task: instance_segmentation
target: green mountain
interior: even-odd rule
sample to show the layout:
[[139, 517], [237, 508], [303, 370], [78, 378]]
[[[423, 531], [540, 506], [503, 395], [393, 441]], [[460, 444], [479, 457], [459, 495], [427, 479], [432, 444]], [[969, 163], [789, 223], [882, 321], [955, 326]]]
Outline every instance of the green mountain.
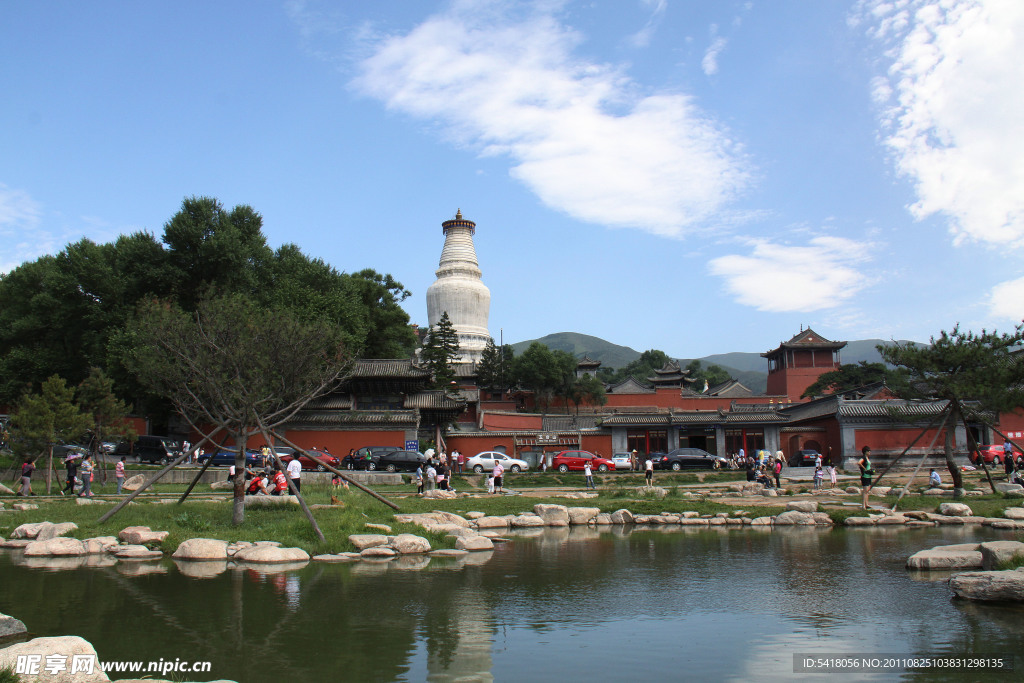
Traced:
[[580, 357], [587, 355], [594, 360], [601, 361], [603, 366], [615, 368], [623, 367], [640, 356], [640, 352], [625, 346], [616, 345], [596, 337], [578, 333], [562, 332], [547, 335], [539, 339], [520, 342], [511, 345], [517, 356], [524, 352], [534, 341], [544, 344], [550, 349], [566, 351]]
[[[601, 361], [604, 367], [617, 368], [623, 367], [640, 356], [640, 352], [628, 347], [613, 344], [597, 337], [578, 333], [562, 332], [547, 335], [539, 339], [520, 342], [511, 345], [517, 355], [526, 350], [533, 341], [538, 341], [553, 349], [565, 350], [581, 358], [585, 354], [594, 360]], [[767, 361], [757, 352], [731, 352], [719, 354], [714, 354], [697, 359], [704, 365], [718, 365], [756, 394], [765, 392], [767, 379]], [[882, 358], [875, 347], [880, 344], [887, 345], [893, 342], [879, 339], [849, 341], [841, 353], [841, 361], [845, 364], [859, 363], [860, 361], [881, 362]], [[693, 359], [678, 359], [683, 367]]]

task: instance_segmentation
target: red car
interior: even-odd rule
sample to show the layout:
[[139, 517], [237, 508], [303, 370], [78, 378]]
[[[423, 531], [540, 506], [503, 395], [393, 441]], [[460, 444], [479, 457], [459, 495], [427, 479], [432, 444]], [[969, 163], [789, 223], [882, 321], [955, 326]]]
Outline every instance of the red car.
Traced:
[[[971, 461], [979, 466], [979, 451], [984, 457], [986, 464], [991, 465], [993, 464], [998, 465], [1003, 463], [1004, 455], [1004, 449], [1002, 445], [979, 445], [978, 450], [972, 454]], [[1014, 457], [1018, 462], [1021, 457], [1021, 451], [1018, 449], [1013, 449]]]
[[605, 472], [616, 469], [612, 460], [595, 455], [587, 451], [579, 450], [567, 450], [557, 453], [552, 460], [552, 467], [563, 473], [571, 471], [583, 471], [586, 462], [590, 461], [592, 471]]
[[[313, 450], [308, 451], [332, 467], [340, 469], [341, 463], [339, 458], [323, 451]], [[314, 470], [323, 472], [327, 470], [322, 465], [316, 462], [305, 455], [299, 455], [299, 461], [303, 470]], [[292, 454], [280, 456], [281, 461], [287, 465], [295, 456]]]

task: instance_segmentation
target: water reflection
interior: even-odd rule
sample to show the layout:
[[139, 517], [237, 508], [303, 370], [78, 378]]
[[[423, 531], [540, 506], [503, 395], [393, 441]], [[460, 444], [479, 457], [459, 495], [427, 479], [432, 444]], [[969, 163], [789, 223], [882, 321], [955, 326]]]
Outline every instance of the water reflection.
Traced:
[[[247, 681], [408, 680], [622, 680], [642, 675], [652, 679], [774, 680], [792, 678], [792, 653], [964, 653], [1020, 650], [1022, 609], [952, 602], [946, 583], [904, 570], [905, 558], [922, 547], [1013, 535], [985, 529], [943, 528], [913, 530], [788, 528], [782, 529], [564, 527], [545, 531], [529, 528], [509, 532], [514, 542], [458, 558], [405, 557], [382, 563], [312, 564], [295, 568], [255, 565], [244, 568], [221, 562], [144, 562], [96, 568], [84, 561], [31, 565], [17, 553], [0, 554], [0, 573], [6, 586], [4, 612], [21, 617], [37, 635], [78, 634], [92, 641], [107, 659], [209, 659], [215, 663], [211, 676]], [[905, 676], [930, 680], [928, 673]]]

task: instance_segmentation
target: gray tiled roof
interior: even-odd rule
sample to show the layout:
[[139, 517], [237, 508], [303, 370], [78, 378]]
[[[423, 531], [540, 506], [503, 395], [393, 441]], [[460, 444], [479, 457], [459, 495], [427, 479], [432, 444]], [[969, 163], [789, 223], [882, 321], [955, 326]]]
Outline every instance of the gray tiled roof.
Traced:
[[429, 378], [430, 374], [428, 370], [418, 366], [410, 359], [358, 359], [354, 364], [349, 379], [358, 378], [385, 378], [389, 379], [400, 378]]
[[312, 400], [306, 405], [304, 409], [309, 410], [328, 410], [351, 409], [353, 404], [351, 396], [339, 394], [332, 394]]
[[558, 430], [574, 431], [577, 429], [592, 428], [596, 427], [601, 420], [599, 415], [590, 414], [577, 416], [551, 415], [544, 416], [543, 421], [543, 427], [544, 431], [560, 431]]
[[411, 411], [301, 411], [289, 425], [345, 425], [362, 424], [385, 425], [415, 425], [417, 421], [416, 413]]
[[418, 408], [423, 409], [460, 409], [466, 407], [466, 401], [452, 396], [441, 390], [428, 390], [406, 396], [404, 402], [404, 407], [408, 409]]

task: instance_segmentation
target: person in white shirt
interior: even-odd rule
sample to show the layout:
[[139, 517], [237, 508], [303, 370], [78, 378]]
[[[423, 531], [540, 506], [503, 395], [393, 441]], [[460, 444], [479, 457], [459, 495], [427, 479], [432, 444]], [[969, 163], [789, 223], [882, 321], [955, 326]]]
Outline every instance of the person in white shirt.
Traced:
[[645, 462], [645, 476], [646, 484], [648, 487], [653, 485], [653, 462], [648, 455]]
[[939, 487], [941, 484], [941, 477], [935, 469], [930, 469], [930, 483], [932, 487]]
[[503, 473], [504, 469], [499, 461], [495, 461], [495, 465], [492, 471], [492, 476], [493, 476], [495, 492], [498, 493], [503, 493]]
[[287, 465], [287, 472], [292, 484], [293, 484], [296, 492], [301, 491], [301, 463], [296, 455]]
[[586, 488], [596, 489], [593, 481], [591, 465], [589, 461], [585, 462], [584, 471], [586, 482]]

